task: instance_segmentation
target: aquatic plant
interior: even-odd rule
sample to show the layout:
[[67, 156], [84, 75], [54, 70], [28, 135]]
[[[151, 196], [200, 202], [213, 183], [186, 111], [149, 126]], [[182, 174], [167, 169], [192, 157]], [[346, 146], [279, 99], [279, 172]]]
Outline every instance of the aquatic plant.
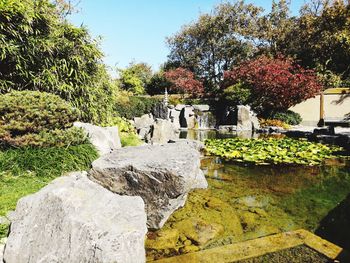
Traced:
[[206, 150], [207, 154], [219, 156], [228, 160], [231, 160], [239, 162], [247, 162], [260, 165], [265, 164], [289, 164], [312, 165], [319, 165], [326, 159], [335, 158], [336, 152], [341, 151], [340, 147], [324, 145], [325, 144], [309, 142], [305, 139], [295, 139], [287, 138], [279, 139], [275, 138], [261, 139], [250, 139], [233, 138], [229, 139], [210, 139], [205, 141]]

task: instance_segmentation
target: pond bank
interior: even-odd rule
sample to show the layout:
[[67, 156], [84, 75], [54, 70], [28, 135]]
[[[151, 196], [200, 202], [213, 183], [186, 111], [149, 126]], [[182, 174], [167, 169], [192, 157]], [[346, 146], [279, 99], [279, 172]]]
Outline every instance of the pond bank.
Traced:
[[287, 231], [303, 228], [312, 231], [316, 230], [321, 220], [350, 193], [350, 164], [346, 161], [329, 161], [326, 165], [313, 167], [305, 166], [249, 166], [233, 164], [216, 157], [205, 157], [202, 161], [202, 168], [208, 180], [209, 188], [205, 190], [196, 190], [191, 193], [185, 206], [173, 214], [161, 230], [148, 233], [148, 239], [146, 245], [149, 260], [177, 255], [207, 249]]

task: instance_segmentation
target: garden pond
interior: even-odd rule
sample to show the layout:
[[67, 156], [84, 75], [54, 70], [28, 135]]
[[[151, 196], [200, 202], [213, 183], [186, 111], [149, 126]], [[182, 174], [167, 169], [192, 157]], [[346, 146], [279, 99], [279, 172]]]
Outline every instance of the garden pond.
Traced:
[[[322, 237], [348, 249], [350, 245], [346, 237], [350, 230], [349, 212], [350, 200], [350, 164], [349, 159], [328, 159], [321, 165], [308, 166], [302, 165], [250, 165], [228, 161], [216, 156], [203, 156], [201, 166], [209, 185], [207, 189], [198, 189], [191, 192], [185, 206], [174, 213], [168, 220], [162, 229], [148, 232], [146, 243], [147, 257], [150, 260], [182, 254], [252, 239], [273, 234], [302, 228], [314, 232]], [[200, 134], [201, 139], [220, 137], [231, 137], [227, 134], [222, 136], [213, 131]]]

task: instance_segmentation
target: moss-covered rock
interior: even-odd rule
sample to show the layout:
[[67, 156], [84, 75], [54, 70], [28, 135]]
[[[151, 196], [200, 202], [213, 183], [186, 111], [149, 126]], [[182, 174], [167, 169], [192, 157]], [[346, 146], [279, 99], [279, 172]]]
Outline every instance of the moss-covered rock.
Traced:
[[148, 238], [146, 241], [146, 245], [145, 243], [146, 248], [158, 250], [164, 249], [175, 248], [179, 239], [179, 231], [176, 229], [166, 229], [164, 230], [156, 232], [158, 233], [153, 233], [153, 232], [148, 234]]

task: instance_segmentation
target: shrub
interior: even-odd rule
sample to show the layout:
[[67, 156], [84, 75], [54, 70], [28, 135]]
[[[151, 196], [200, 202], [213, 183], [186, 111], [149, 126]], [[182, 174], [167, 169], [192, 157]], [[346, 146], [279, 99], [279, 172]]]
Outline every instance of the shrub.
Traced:
[[251, 93], [250, 89], [245, 86], [244, 84], [239, 82], [226, 88], [224, 91], [223, 96], [224, 96], [224, 100], [228, 102], [228, 104], [233, 105], [243, 105], [247, 104], [251, 95]]
[[68, 103], [57, 96], [49, 93], [34, 91], [14, 91], [0, 96], [0, 117], [0, 144], [3, 146], [14, 146], [19, 147], [34, 146], [39, 147], [60, 146], [80, 144], [86, 140], [85, 136], [82, 130], [72, 127], [74, 121], [78, 119], [79, 115], [79, 111], [75, 109]]
[[226, 71], [224, 75], [224, 80], [223, 87], [226, 88], [236, 84], [241, 83], [250, 89], [251, 94], [248, 100], [250, 105], [258, 112], [264, 114], [275, 111], [284, 111], [293, 106], [307, 99], [315, 96], [321, 89], [321, 85], [314, 71], [304, 69], [298, 65], [291, 59], [282, 57], [272, 58], [262, 56], [244, 63], [230, 71]]
[[264, 128], [265, 127], [273, 126], [280, 127], [284, 129], [288, 129], [291, 127], [288, 124], [280, 120], [274, 119], [259, 119], [260, 125], [260, 126]]
[[153, 107], [158, 103], [161, 101], [159, 99], [144, 97], [128, 97], [130, 98], [126, 101], [120, 101], [116, 103], [115, 108], [119, 116], [128, 119], [132, 119], [135, 117], [139, 117], [143, 115], [151, 112]]
[[194, 97], [196, 97], [201, 96], [204, 92], [204, 87], [202, 82], [196, 79], [194, 73], [189, 70], [182, 68], [178, 68], [176, 69], [170, 70], [164, 73], [166, 80], [171, 84], [170, 89], [173, 92], [177, 92], [181, 93], [190, 94]]
[[302, 121], [302, 119], [299, 113], [294, 112], [290, 110], [286, 110], [288, 111], [278, 112], [276, 112], [269, 115], [269, 118], [279, 120], [285, 122], [286, 124], [293, 125], [297, 125], [301, 123]]

